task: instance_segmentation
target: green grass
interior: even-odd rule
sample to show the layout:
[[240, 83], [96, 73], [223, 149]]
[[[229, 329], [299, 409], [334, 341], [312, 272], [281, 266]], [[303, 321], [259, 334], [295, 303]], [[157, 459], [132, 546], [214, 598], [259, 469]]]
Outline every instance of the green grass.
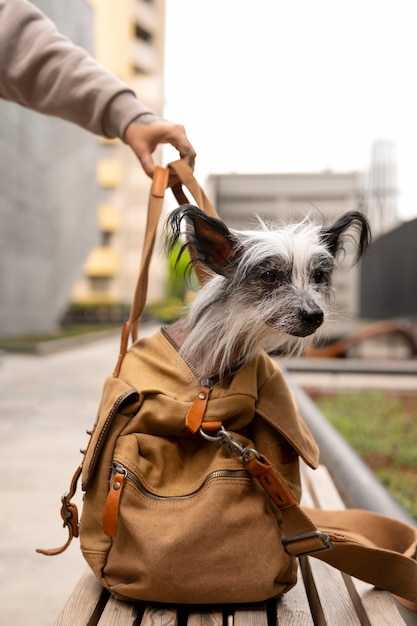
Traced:
[[352, 447], [371, 468], [391, 493], [410, 514], [417, 520], [417, 394], [397, 394], [380, 391], [328, 395], [315, 395], [313, 399], [325, 416], [344, 437]]

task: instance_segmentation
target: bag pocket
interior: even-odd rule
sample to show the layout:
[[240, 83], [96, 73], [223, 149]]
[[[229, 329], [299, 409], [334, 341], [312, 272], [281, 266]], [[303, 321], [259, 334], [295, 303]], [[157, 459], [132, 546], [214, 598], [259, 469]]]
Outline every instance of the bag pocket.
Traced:
[[145, 487], [142, 480], [124, 464], [114, 459], [109, 499], [116, 493], [117, 502], [113, 502], [113, 510], [117, 509], [117, 525], [111, 529], [114, 534], [103, 574], [102, 581], [116, 598], [160, 602], [187, 603], [226, 603], [257, 602], [281, 595], [296, 583], [296, 561], [284, 551], [281, 542], [281, 532], [277, 519], [263, 491], [244, 469], [221, 469], [209, 472], [195, 491], [183, 495], [161, 496]]
[[109, 377], [105, 382], [100, 405], [96, 422], [94, 426], [83, 462], [82, 481], [82, 489], [87, 492], [92, 482], [97, 464], [112, 427], [116, 426], [115, 431], [114, 440], [116, 440], [118, 434], [129, 421], [137, 412], [139, 407], [139, 394], [137, 390], [128, 385], [119, 378]]

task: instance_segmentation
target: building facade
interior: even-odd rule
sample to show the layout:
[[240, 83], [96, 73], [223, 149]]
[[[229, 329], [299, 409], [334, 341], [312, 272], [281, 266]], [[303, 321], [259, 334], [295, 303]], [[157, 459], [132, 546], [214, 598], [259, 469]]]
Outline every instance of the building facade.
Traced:
[[[58, 326], [71, 298], [84, 302], [130, 302], [139, 265], [150, 183], [132, 152], [120, 141], [102, 140], [68, 122], [41, 115], [9, 102], [0, 101], [0, 294], [0, 336], [51, 333]], [[165, 4], [164, 0], [43, 0], [33, 0], [56, 24], [59, 30], [98, 58], [100, 62], [132, 87], [142, 101], [157, 114], [163, 114], [163, 63]], [[157, 279], [150, 284], [150, 298], [158, 299], [163, 287], [164, 263], [156, 260], [152, 269]]]
[[[145, 223], [150, 182], [130, 149], [119, 140], [111, 141], [100, 139], [96, 174], [98, 190], [97, 220], [100, 237], [99, 245], [91, 251], [86, 261], [82, 275], [73, 288], [72, 299], [82, 303], [130, 303], [138, 271]], [[165, 0], [100, 0], [90, 0], [94, 9], [96, 58], [107, 68], [132, 87], [140, 99], [156, 114], [163, 115], [163, 71], [165, 20]], [[149, 300], [162, 298], [165, 264], [162, 259], [157, 259], [157, 249], [151, 271], [154, 279], [149, 286]], [[157, 152], [155, 158], [161, 157]]]
[[[97, 229], [95, 216], [96, 192], [95, 168], [97, 141], [94, 136], [75, 126], [61, 120], [46, 117], [12, 103], [0, 100], [0, 298], [0, 336], [10, 336], [31, 333], [51, 332], [67, 306], [69, 295], [74, 282], [79, 275], [86, 257], [96, 242]], [[55, 21], [61, 31], [90, 52], [93, 48], [93, 16], [91, 8], [85, 0], [36, 0], [36, 4]]]
[[417, 324], [417, 218], [405, 223], [376, 239], [363, 261], [361, 268], [361, 288], [362, 292], [361, 303], [362, 315], [367, 318], [374, 319], [401, 319]]

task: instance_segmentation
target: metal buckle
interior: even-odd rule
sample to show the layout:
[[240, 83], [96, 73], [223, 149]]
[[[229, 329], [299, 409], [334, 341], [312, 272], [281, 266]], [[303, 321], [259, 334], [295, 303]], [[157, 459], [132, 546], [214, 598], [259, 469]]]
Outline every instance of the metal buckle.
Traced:
[[325, 533], [318, 530], [282, 539], [282, 543], [284, 548], [288, 553], [287, 545], [293, 543], [307, 539], [311, 538], [318, 537], [322, 540], [324, 545], [320, 548], [305, 551], [296, 555], [297, 557], [304, 556], [324, 551], [330, 550], [334, 547], [330, 536]]

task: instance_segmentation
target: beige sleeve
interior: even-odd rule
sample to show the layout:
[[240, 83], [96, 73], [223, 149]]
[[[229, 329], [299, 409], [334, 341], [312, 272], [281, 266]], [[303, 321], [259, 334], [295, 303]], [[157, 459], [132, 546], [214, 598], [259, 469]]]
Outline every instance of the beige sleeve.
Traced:
[[136, 97], [133, 91], [125, 84], [98, 64], [85, 50], [77, 46], [58, 32], [53, 22], [31, 3], [24, 0], [0, 0], [0, 97], [45, 114], [56, 116], [74, 123], [98, 135], [123, 138], [127, 126], [139, 114], [149, 111]]

